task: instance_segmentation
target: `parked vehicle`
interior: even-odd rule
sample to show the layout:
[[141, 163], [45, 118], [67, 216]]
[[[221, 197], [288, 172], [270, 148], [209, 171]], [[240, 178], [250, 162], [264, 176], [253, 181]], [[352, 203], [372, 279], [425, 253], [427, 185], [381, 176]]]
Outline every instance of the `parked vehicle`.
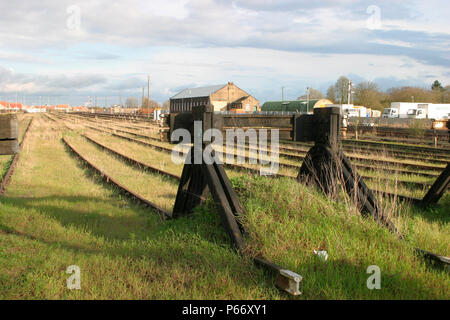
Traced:
[[446, 119], [446, 118], [450, 112], [450, 104], [429, 104], [428, 107], [427, 111], [426, 118], [433, 119], [437, 120]]
[[444, 104], [422, 103], [414, 103], [392, 102], [390, 108], [384, 108], [382, 118], [402, 118], [425, 119], [432, 119], [437, 120], [444, 119], [450, 112], [450, 104]]
[[382, 118], [399, 118], [399, 112], [398, 108], [384, 108], [382, 115]]

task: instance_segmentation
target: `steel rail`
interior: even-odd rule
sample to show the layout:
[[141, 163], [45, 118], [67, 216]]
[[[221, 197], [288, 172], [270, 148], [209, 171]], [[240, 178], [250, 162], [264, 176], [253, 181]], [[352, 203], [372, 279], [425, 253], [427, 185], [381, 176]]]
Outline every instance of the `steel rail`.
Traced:
[[63, 143], [80, 159], [100, 175], [105, 182], [114, 185], [124, 194], [128, 195], [133, 198], [137, 200], [141, 203], [153, 209], [159, 213], [165, 218], [171, 218], [171, 214], [169, 212], [150, 201], [146, 199], [140, 195], [130, 190], [117, 181], [106, 173], [101, 169], [92, 163], [88, 160], [72, 145], [65, 139], [67, 138], [62, 138]]

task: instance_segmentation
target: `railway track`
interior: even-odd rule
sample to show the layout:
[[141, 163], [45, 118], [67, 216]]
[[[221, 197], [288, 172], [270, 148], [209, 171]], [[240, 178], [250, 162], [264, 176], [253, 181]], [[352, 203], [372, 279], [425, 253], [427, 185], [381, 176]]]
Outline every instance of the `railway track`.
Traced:
[[112, 149], [103, 144], [89, 136], [85, 134], [81, 134], [85, 139], [97, 146], [120, 158], [126, 162], [137, 168], [143, 170], [147, 170], [159, 174], [163, 175], [178, 181], [179, 181], [181, 177], [173, 174], [157, 168], [131, 158], [128, 156], [118, 151]]
[[[397, 172], [407, 174], [413, 174], [425, 177], [438, 177], [439, 172], [443, 170], [445, 166], [424, 165], [414, 164], [384, 160], [363, 157], [359, 157], [351, 155], [346, 155], [350, 160], [358, 162], [368, 162], [371, 164], [374, 162], [380, 164], [393, 164], [393, 168], [385, 168], [377, 166], [375, 170], [381, 170], [393, 173]], [[308, 150], [304, 149], [305, 150], [287, 148], [280, 146], [278, 150], [282, 150], [300, 153], [301, 154], [295, 154], [284, 152], [279, 152], [279, 155], [285, 158], [292, 159], [299, 161], [303, 161]], [[144, 139], [147, 139], [161, 142], [159, 138], [126, 130], [108, 127], [102, 125], [98, 125], [109, 130], [115, 130], [116, 132], [120, 132]], [[374, 165], [364, 165], [360, 163], [353, 163], [359, 169], [374, 170]], [[432, 170], [436, 171], [436, 174], [424, 173], [401, 168], [413, 168], [417, 170]], [[247, 144], [245, 147], [249, 151], [257, 152], [261, 149], [251, 148]], [[442, 161], [443, 165], [447, 163], [447, 162]], [[292, 165], [292, 169], [297, 166]], [[243, 146], [238, 146], [239, 148], [243, 148]], [[400, 168], [394, 167], [395, 166], [400, 166]]]
[[[123, 139], [149, 147], [154, 149], [158, 151], [162, 151], [168, 153], [172, 152], [171, 148], [161, 146], [124, 136], [116, 133], [103, 130], [96, 127], [90, 126], [86, 124], [82, 124], [89, 128], [103, 133], [107, 133], [119, 138]], [[431, 185], [433, 183], [421, 182], [417, 182], [405, 180], [398, 179], [396, 183], [402, 184], [406, 186], [413, 186], [416, 188], [423, 189], [423, 188]], [[144, 139], [149, 140], [147, 139], [154, 140], [160, 142], [159, 139], [144, 135], [131, 132], [125, 130], [105, 128], [109, 130], [114, 130], [138, 137]], [[257, 169], [247, 167], [233, 164], [225, 164], [225, 166], [239, 170], [247, 170], [259, 173]], [[380, 178], [362, 175], [363, 178], [368, 180], [383, 181], [393, 181], [392, 179], [386, 178]], [[289, 168], [298, 171], [301, 166], [297, 165], [286, 164], [280, 163], [280, 167]], [[403, 173], [420, 175], [420, 173], [404, 170]], [[356, 169], [367, 168], [367, 166], [363, 166], [356, 164]], [[247, 160], [257, 160], [256, 158], [245, 156]], [[438, 174], [434, 175], [429, 175], [427, 176], [435, 178]], [[233, 157], [237, 157], [237, 155], [232, 155]], [[374, 169], [379, 169], [378, 167]]]
[[[163, 151], [168, 153], [172, 153], [172, 148], [165, 147], [140, 140], [124, 136], [113, 132], [109, 132], [92, 126], [86, 126], [92, 129], [101, 132], [110, 134], [116, 137], [122, 138], [132, 142], [139, 143], [146, 146], [150, 147], [159, 151]], [[397, 182], [401, 184], [414, 186], [417, 188], [423, 188], [423, 186], [429, 186], [433, 183], [423, 182], [417, 182], [398, 179]], [[227, 156], [236, 158], [240, 156], [244, 158], [247, 161], [251, 161], [258, 162], [258, 158], [245, 155], [241, 155], [224, 152], [222, 154], [225, 158]], [[289, 164], [283, 163], [279, 163], [279, 167], [282, 168], [292, 169], [298, 172], [302, 166], [300, 165]], [[380, 181], [392, 181], [392, 179], [387, 178], [383, 178], [373, 177], [366, 175], [360, 175], [365, 179]], [[142, 135], [136, 135], [138, 138], [148, 139]], [[235, 164], [228, 164], [229, 166], [233, 166]], [[354, 160], [352, 157], [348, 157], [349, 159]], [[119, 130], [115, 131], [124, 132]], [[113, 128], [108, 130], [114, 130]], [[134, 136], [135, 134], [130, 134]]]
[[121, 184], [98, 167], [85, 158], [73, 145], [68, 142], [66, 138], [62, 138], [62, 141], [66, 147], [89, 167], [99, 174], [106, 183], [113, 185], [118, 188], [121, 193], [129, 196], [135, 199], [144, 205], [151, 208], [160, 214], [165, 218], [171, 218], [171, 213], [168, 212], [152, 202], [146, 199], [140, 195], [130, 190]]
[[[437, 165], [431, 165], [406, 163], [398, 161], [376, 159], [364, 157], [360, 157], [352, 155], [346, 155], [350, 160], [358, 162], [370, 162], [370, 164], [374, 162], [381, 164], [392, 164], [394, 168], [389, 168], [377, 167], [376, 169], [392, 173], [399, 172], [397, 173], [412, 174], [425, 177], [437, 177], [440, 171], [442, 171], [448, 161], [442, 159], [436, 160]], [[279, 155], [285, 158], [294, 159], [298, 161], [303, 161], [304, 157], [309, 149], [309, 144], [308, 147], [304, 149], [289, 148], [280, 145], [278, 149], [285, 152], [279, 152]], [[153, 140], [160, 142], [160, 139], [152, 136], [115, 128], [99, 125], [108, 130], [113, 129], [118, 132], [129, 134], [140, 138]], [[353, 163], [359, 169], [373, 170], [374, 165], [364, 165], [360, 163]], [[435, 174], [414, 171], [411, 169], [422, 170], [436, 171]], [[413, 160], [423, 160], [423, 158], [413, 157], [409, 159]], [[253, 152], [260, 149], [253, 148]], [[295, 152], [298, 154], [287, 153], [289, 152]], [[349, 150], [344, 149], [344, 151], [349, 152]], [[246, 147], [249, 148], [247, 143]]]
[[[107, 133], [118, 138], [139, 144], [143, 145], [143, 146], [151, 148], [155, 150], [160, 151], [167, 153], [171, 153], [171, 149], [163, 147], [153, 145], [146, 142], [127, 137], [121, 135], [103, 131], [103, 130], [96, 128], [91, 128], [103, 133]], [[241, 165], [235, 164], [223, 163], [224, 167], [232, 170], [244, 172], [259, 176], [261, 174], [260, 170]], [[294, 176], [278, 173], [276, 174], [268, 175], [268, 177], [273, 178], [278, 178], [283, 177], [293, 179], [297, 178]], [[414, 201], [418, 201], [417, 199], [402, 195], [395, 195], [396, 196], [401, 199], [406, 200]], [[394, 197], [394, 195], [384, 191], [377, 190], [373, 190], [374, 192], [382, 194], [388, 196]], [[423, 184], [418, 184], [419, 186], [423, 188]], [[370, 180], [370, 178], [362, 177], [366, 179]]]
[[[171, 178], [178, 181], [182, 178], [181, 177], [160, 169], [154, 167], [134, 159], [124, 154], [105, 145], [91, 137], [84, 134], [82, 136], [95, 145], [120, 158], [126, 162], [140, 169], [148, 170]], [[223, 166], [235, 170], [242, 171], [256, 175], [260, 175], [260, 171], [257, 169], [251, 168], [244, 166], [234, 165], [230, 165], [224, 162]], [[372, 190], [374, 193], [386, 196], [393, 197], [397, 197], [402, 200], [406, 200], [412, 202], [416, 202], [420, 200], [402, 195], [393, 194], [378, 190]], [[277, 173], [266, 177], [273, 178], [278, 178], [282, 177], [292, 179], [296, 179], [296, 177]]]
[[[344, 144], [343, 148], [345, 152], [361, 153], [363, 150], [369, 152], [373, 152], [377, 151], [383, 154], [388, 152], [388, 156], [395, 156], [400, 159], [407, 160], [424, 161], [422, 160], [426, 159], [431, 162], [445, 166], [450, 159], [450, 155], [447, 156], [447, 154], [439, 156], [432, 153], [421, 154], [417, 155], [413, 152], [402, 152], [391, 150], [387, 150], [384, 148], [376, 148], [370, 147], [366, 145], [357, 147], [347, 146]], [[289, 141], [286, 145], [280, 145], [278, 149], [288, 152], [295, 152], [306, 153], [311, 145], [307, 143], [301, 143]], [[297, 148], [287, 147], [287, 145], [293, 145], [291, 144], [302, 145], [305, 147], [303, 148]], [[78, 118], [89, 121], [97, 123], [99, 122], [88, 118], [78, 117]], [[128, 128], [137, 131], [141, 130], [135, 127], [125, 126]], [[160, 141], [159, 138], [149, 136], [148, 138]], [[110, 122], [112, 124], [118, 126], [125, 127], [116, 123]], [[436, 148], [431, 150], [436, 151]], [[145, 129], [149, 129], [147, 126]], [[347, 140], [350, 141], [355, 141], [351, 140]], [[155, 126], [155, 130], [157, 129]], [[363, 143], [365, 142], [361, 141]]]

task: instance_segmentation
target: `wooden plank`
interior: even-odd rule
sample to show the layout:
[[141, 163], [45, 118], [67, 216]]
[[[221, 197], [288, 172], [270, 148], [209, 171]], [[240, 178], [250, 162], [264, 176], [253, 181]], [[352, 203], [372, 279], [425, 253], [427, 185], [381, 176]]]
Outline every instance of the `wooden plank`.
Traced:
[[175, 218], [180, 216], [187, 215], [192, 212], [193, 209], [205, 200], [209, 191], [207, 187], [207, 183], [206, 178], [203, 174], [201, 164], [192, 164], [193, 152], [194, 148], [191, 148], [186, 159], [191, 159], [191, 163], [185, 163], [179, 185], [172, 215]]
[[19, 153], [19, 145], [18, 140], [0, 140], [0, 155], [10, 155]]
[[[177, 193], [172, 215], [175, 218], [186, 214], [185, 205], [186, 204], [187, 192], [192, 175], [192, 164], [185, 164], [182, 173]], [[188, 154], [188, 157], [191, 157], [191, 153], [192, 149]]]
[[450, 163], [448, 163], [446, 167], [440, 175], [436, 180], [422, 200], [421, 205], [426, 206], [432, 204], [436, 204], [442, 196], [447, 189], [450, 184]]
[[238, 197], [234, 191], [233, 189], [230, 181], [226, 174], [226, 173], [222, 165], [215, 163], [214, 162], [214, 166], [221, 183], [224, 189], [226, 195], [231, 207], [233, 214], [237, 215], [238, 216], [244, 213], [244, 210], [240, 202]]
[[203, 164], [204, 173], [208, 182], [208, 186], [212, 194], [214, 201], [219, 212], [221, 217], [222, 222], [227, 232], [232, 240], [234, 245], [240, 252], [244, 252], [245, 248], [245, 243], [240, 229], [238, 225], [227, 198], [222, 185], [215, 169], [213, 165]]
[[265, 127], [292, 128], [292, 116], [288, 115], [254, 115], [250, 114], [248, 115], [238, 115], [240, 116], [232, 115], [223, 115], [224, 118], [223, 123], [224, 127]]
[[18, 128], [19, 126], [17, 118], [17, 115], [13, 114], [10, 114], [6, 115], [1, 115], [0, 118], [0, 140], [5, 139], [18, 139], [19, 133]]

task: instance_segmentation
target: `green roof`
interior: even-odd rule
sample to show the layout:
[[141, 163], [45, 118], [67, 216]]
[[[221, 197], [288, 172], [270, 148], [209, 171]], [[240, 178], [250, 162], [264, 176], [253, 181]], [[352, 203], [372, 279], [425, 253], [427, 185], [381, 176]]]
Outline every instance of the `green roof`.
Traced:
[[307, 104], [308, 104], [307, 100], [302, 100], [268, 101], [263, 104], [260, 111], [278, 111], [299, 112], [303, 112], [312, 111], [315, 105], [320, 99], [310, 99], [309, 102], [309, 106], [307, 109]]

